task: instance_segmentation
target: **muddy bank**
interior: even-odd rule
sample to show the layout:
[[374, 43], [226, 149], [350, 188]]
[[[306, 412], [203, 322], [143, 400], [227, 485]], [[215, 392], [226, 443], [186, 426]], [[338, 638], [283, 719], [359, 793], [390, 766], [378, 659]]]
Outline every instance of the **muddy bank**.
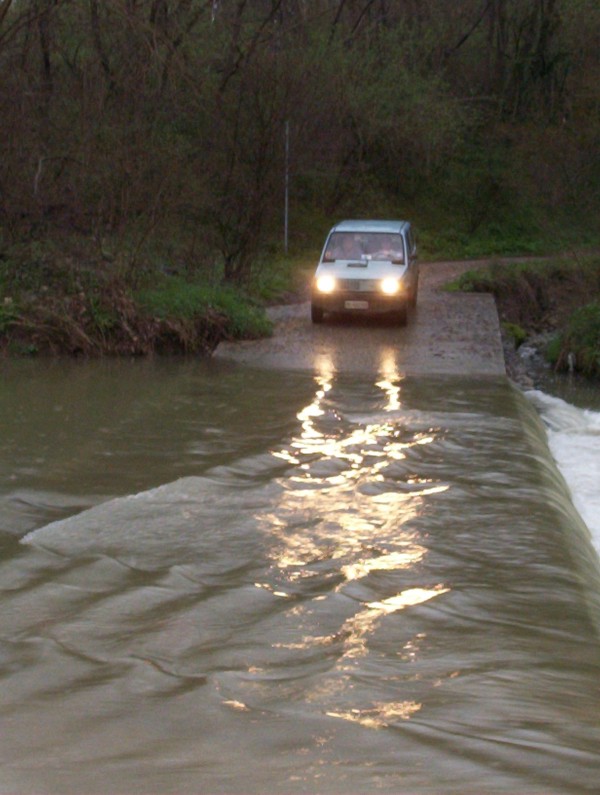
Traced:
[[476, 376], [497, 376], [505, 374], [506, 367], [498, 315], [493, 297], [486, 294], [448, 293], [441, 290], [442, 286], [475, 263], [422, 263], [417, 309], [411, 313], [408, 326], [399, 327], [383, 319], [332, 318], [322, 325], [314, 326], [310, 320], [309, 302], [270, 308], [269, 313], [275, 325], [273, 338], [261, 340], [219, 344], [214, 356], [256, 366], [290, 369], [313, 369], [332, 368], [337, 371], [353, 372], [393, 370], [401, 375], [426, 375], [449, 374]]

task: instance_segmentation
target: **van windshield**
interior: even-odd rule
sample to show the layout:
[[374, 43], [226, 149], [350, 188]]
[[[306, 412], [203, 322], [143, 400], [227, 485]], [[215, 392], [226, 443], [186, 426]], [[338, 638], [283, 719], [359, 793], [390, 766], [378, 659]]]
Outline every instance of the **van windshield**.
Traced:
[[330, 236], [324, 257], [328, 261], [339, 260], [358, 259], [365, 260], [372, 259], [391, 260], [398, 262], [404, 262], [403, 240], [401, 234], [385, 233], [335, 232]]

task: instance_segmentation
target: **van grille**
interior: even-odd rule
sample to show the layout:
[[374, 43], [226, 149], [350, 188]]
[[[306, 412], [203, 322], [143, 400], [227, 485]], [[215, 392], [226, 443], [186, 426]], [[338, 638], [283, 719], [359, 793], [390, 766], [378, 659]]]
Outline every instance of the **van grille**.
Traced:
[[374, 292], [377, 288], [377, 280], [371, 279], [340, 279], [339, 282], [340, 289], [347, 292]]

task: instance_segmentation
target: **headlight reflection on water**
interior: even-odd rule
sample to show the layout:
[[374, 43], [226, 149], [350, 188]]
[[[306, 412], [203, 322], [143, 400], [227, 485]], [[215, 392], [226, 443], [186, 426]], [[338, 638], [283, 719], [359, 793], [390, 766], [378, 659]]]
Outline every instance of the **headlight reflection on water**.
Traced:
[[401, 701], [403, 702], [381, 703], [377, 703], [371, 708], [362, 710], [355, 708], [350, 710], [337, 712], [329, 710], [326, 714], [331, 717], [344, 719], [349, 721], [358, 723], [368, 728], [373, 728], [378, 729], [389, 725], [399, 720], [406, 720], [421, 709], [421, 704], [413, 701]]
[[402, 380], [397, 367], [394, 349], [387, 348], [382, 351], [380, 362], [380, 371], [381, 379], [374, 384], [387, 396], [387, 403], [383, 410], [387, 411], [398, 411], [401, 407], [400, 397], [401, 387], [400, 385]]
[[[420, 513], [424, 496], [446, 490], [446, 485], [431, 482], [401, 471], [407, 452], [416, 445], [428, 445], [435, 441], [435, 432], [407, 432], [403, 426], [401, 414], [401, 379], [392, 349], [386, 349], [381, 357], [379, 377], [375, 385], [383, 394], [383, 415], [373, 421], [350, 421], [343, 416], [331, 395], [335, 377], [335, 365], [328, 356], [321, 357], [315, 378], [316, 388], [313, 400], [298, 412], [299, 430], [286, 446], [272, 454], [290, 465], [289, 474], [280, 482], [283, 488], [274, 513], [264, 518], [280, 542], [276, 552], [276, 565], [281, 570], [308, 566], [318, 561], [339, 561], [337, 568], [346, 582], [366, 576], [372, 571], [405, 568], [415, 565], [426, 552], [417, 542], [414, 532], [403, 527]], [[288, 574], [293, 580], [310, 576], [310, 569]], [[371, 555], [365, 558], [365, 550], [371, 550]], [[393, 411], [401, 416], [391, 417]]]
[[[342, 687], [361, 658], [369, 654], [369, 643], [380, 624], [393, 614], [449, 592], [442, 583], [401, 589], [407, 572], [414, 584], [415, 570], [428, 553], [418, 530], [409, 523], [421, 513], [426, 496], [448, 489], [446, 485], [423, 479], [408, 469], [407, 454], [413, 447], [434, 443], [437, 431], [410, 431], [402, 417], [401, 382], [392, 349], [383, 356], [376, 385], [382, 396], [379, 407], [357, 420], [347, 415], [333, 395], [336, 368], [328, 357], [323, 357], [315, 379], [316, 388], [312, 401], [298, 412], [299, 429], [286, 446], [272, 453], [290, 467], [279, 483], [281, 489], [272, 512], [258, 517], [274, 542], [271, 549], [273, 583], [255, 583], [280, 598], [296, 596], [286, 615], [297, 624], [300, 637], [277, 644], [280, 648], [305, 650], [324, 645], [336, 648], [337, 657], [335, 682], [323, 683], [314, 694], [315, 700], [339, 704], [339, 693], [332, 692]], [[374, 573], [386, 574], [384, 589], [395, 583], [401, 587], [391, 594], [379, 591], [382, 597], [355, 601], [359, 609], [349, 617], [340, 615], [338, 626], [331, 634], [322, 634], [316, 614], [327, 615], [328, 626], [339, 611], [339, 602], [328, 611], [328, 600], [356, 583], [366, 582]], [[407, 719], [421, 707], [414, 701], [370, 704], [364, 709], [325, 709], [326, 714], [372, 727], [384, 726], [397, 719]], [[365, 590], [379, 596], [377, 583]], [[398, 649], [399, 662], [410, 655]], [[410, 639], [412, 656], [419, 649]], [[309, 632], [314, 621], [316, 632]]]

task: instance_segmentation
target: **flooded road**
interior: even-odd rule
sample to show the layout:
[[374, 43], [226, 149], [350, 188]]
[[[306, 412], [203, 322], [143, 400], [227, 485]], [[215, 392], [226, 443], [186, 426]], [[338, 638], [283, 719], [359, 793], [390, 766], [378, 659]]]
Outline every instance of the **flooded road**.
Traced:
[[0, 489], [0, 725], [0, 793], [462, 793], [596, 793], [600, 763], [600, 573], [590, 538], [549, 455], [544, 430], [532, 405], [503, 377], [406, 377], [383, 355], [368, 373], [338, 372], [325, 357], [311, 372], [262, 369], [225, 362], [2, 362]]

